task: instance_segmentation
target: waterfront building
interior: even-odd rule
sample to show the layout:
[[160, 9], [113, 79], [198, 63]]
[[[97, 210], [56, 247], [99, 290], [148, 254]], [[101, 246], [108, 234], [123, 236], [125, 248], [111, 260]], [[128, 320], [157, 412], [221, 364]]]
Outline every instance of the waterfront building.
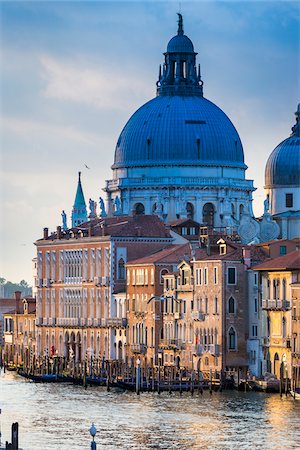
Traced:
[[4, 314], [8, 312], [13, 310], [15, 306], [15, 298], [9, 298], [1, 297], [0, 300], [0, 355], [2, 355], [2, 351], [4, 347]]
[[38, 279], [36, 320], [37, 326], [37, 352], [38, 356], [56, 354], [69, 360], [72, 356], [77, 362], [88, 356], [100, 356], [108, 359], [125, 358], [124, 346], [126, 341], [126, 314], [125, 297], [126, 275], [125, 266], [127, 262], [170, 245], [174, 240], [161, 220], [156, 216], [116, 216], [102, 219], [97, 218], [84, 223], [77, 227], [65, 230], [58, 226], [55, 233], [49, 234], [48, 229], [44, 228], [44, 237], [35, 242], [37, 249], [37, 281]]
[[292, 303], [291, 307], [292, 315], [292, 328], [291, 333], [292, 339], [291, 343], [292, 351], [291, 357], [292, 375], [292, 379], [294, 382], [296, 387], [300, 388], [300, 280], [298, 277], [298, 281], [292, 283], [291, 286]]
[[19, 366], [24, 364], [28, 366], [32, 363], [32, 359], [35, 354], [36, 348], [36, 327], [35, 323], [36, 315], [36, 302], [34, 298], [29, 297], [21, 298], [21, 292], [15, 292], [14, 306], [13, 309], [3, 314], [4, 320], [4, 360], [7, 365]]
[[265, 170], [265, 188], [267, 196], [265, 207], [280, 226], [280, 237], [283, 239], [291, 239], [295, 237], [299, 237], [300, 221], [300, 125], [299, 121], [300, 117], [300, 103], [296, 112], [296, 123], [292, 128], [292, 132], [290, 136], [279, 144], [273, 151], [268, 159]]
[[[280, 378], [280, 369], [282, 365], [284, 369], [283, 377], [291, 378], [292, 352], [292, 345], [295, 344], [295, 350], [298, 349], [297, 336], [292, 336], [292, 310], [293, 305], [292, 296], [292, 286], [296, 287], [300, 280], [300, 254], [298, 249], [289, 254], [268, 260], [254, 267], [254, 271], [258, 271], [261, 275], [261, 300], [263, 315], [261, 320], [264, 355], [264, 372], [270, 372]], [[297, 318], [297, 295], [294, 290], [296, 308], [295, 313]], [[294, 328], [297, 326], [295, 321]]]
[[[165, 297], [163, 320], [165, 341], [162, 345], [165, 364], [180, 365], [208, 373], [211, 370], [245, 374], [249, 367], [258, 375], [259, 360], [258, 291], [258, 278], [250, 267], [252, 262], [263, 261], [266, 257], [264, 252], [254, 246], [246, 246], [220, 238], [214, 242], [211, 236], [209, 246], [196, 249], [190, 261], [183, 260], [178, 266], [178, 271], [172, 274], [164, 275], [164, 299]], [[250, 362], [248, 355], [250, 349], [252, 353]], [[253, 282], [254, 286], [249, 290]]]
[[173, 245], [155, 253], [127, 263], [127, 284], [126, 288], [127, 304], [128, 331], [127, 335], [128, 343], [127, 347], [128, 351], [127, 354], [130, 359], [139, 357], [144, 364], [157, 365], [161, 354], [160, 350], [163, 342], [168, 341], [172, 338], [167, 331], [167, 326], [165, 323], [165, 311], [169, 296], [163, 296], [163, 292], [164, 276], [176, 270], [179, 262], [185, 256], [189, 258], [191, 253], [190, 245], [187, 243], [180, 245]]
[[109, 216], [116, 214], [156, 214], [167, 222], [186, 217], [214, 227], [237, 228], [242, 225], [239, 232], [245, 242], [249, 242], [258, 235], [259, 226], [253, 218], [252, 203], [253, 181], [244, 179], [246, 168], [241, 140], [233, 124], [223, 111], [203, 96], [203, 84], [200, 72], [200, 66], [196, 68], [196, 54], [192, 41], [184, 34], [182, 17], [179, 13], [178, 32], [168, 43], [163, 66], [157, 84], [157, 96], [138, 109], [129, 120], [122, 131], [117, 142], [114, 159], [112, 179], [106, 182], [107, 205], [106, 210]]

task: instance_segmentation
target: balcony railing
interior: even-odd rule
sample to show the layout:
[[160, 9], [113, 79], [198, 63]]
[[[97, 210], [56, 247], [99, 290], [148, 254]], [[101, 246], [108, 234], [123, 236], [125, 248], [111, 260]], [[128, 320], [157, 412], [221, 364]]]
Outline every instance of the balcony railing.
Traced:
[[162, 348], [169, 349], [180, 349], [178, 350], [185, 348], [185, 343], [180, 339], [174, 338], [172, 339], [162, 339], [160, 343], [160, 347]]
[[201, 344], [195, 344], [192, 348], [193, 353], [197, 356], [201, 356], [204, 352], [204, 346]]
[[106, 321], [106, 326], [109, 327], [126, 327], [127, 325], [127, 318], [118, 318], [114, 317], [112, 318], [107, 318]]
[[132, 344], [131, 346], [131, 350], [133, 353], [140, 354], [145, 354], [147, 350], [147, 346], [144, 344]]
[[291, 308], [291, 302], [288, 300], [268, 299], [264, 299], [266, 300], [262, 300], [262, 309], [267, 310], [287, 310]]
[[198, 321], [204, 321], [205, 319], [205, 314], [201, 312], [192, 312], [192, 316], [193, 320]]

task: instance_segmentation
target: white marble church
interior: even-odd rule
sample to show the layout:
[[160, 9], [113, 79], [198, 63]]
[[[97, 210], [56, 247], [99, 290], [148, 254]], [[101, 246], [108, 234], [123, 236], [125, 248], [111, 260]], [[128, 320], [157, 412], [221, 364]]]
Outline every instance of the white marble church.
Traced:
[[[168, 42], [164, 64], [160, 69], [157, 84], [157, 96], [139, 108], [128, 121], [120, 134], [115, 151], [112, 179], [107, 181], [104, 190], [106, 194], [105, 202], [100, 198], [100, 216], [143, 214], [157, 214], [165, 223], [184, 218], [191, 218], [200, 223], [230, 234], [238, 234], [244, 243], [264, 241], [280, 237], [291, 238], [299, 235], [299, 173], [300, 167], [299, 142], [299, 108], [296, 114], [297, 122], [290, 137], [277, 146], [269, 158], [266, 168], [266, 190], [265, 213], [259, 221], [254, 219], [252, 208], [253, 181], [245, 178], [246, 167], [241, 140], [233, 124], [222, 110], [203, 96], [203, 82], [201, 78], [200, 65], [196, 66], [196, 54], [192, 41], [184, 34], [182, 17], [179, 13], [177, 34]], [[89, 218], [95, 217], [95, 202], [91, 201], [93, 205]], [[75, 201], [72, 217], [76, 219], [74, 215]]]
[[244, 211], [252, 216], [251, 201], [252, 203], [253, 181], [245, 179], [246, 166], [241, 140], [233, 124], [222, 110], [203, 96], [203, 84], [200, 73], [200, 67], [196, 66], [196, 54], [192, 42], [183, 32], [182, 16], [179, 16], [178, 33], [169, 42], [157, 84], [157, 96], [138, 109], [129, 120], [122, 131], [117, 142], [113, 167], [113, 179], [108, 181], [105, 188], [107, 195], [107, 211], [109, 215], [118, 212], [122, 214], [158, 214], [167, 222], [176, 219], [190, 217], [199, 222], [217, 227], [238, 226]]

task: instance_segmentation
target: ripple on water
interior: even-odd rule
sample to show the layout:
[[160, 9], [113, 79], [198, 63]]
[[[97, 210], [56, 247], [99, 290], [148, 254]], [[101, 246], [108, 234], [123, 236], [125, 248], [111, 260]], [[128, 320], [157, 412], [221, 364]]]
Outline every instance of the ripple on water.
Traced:
[[196, 394], [192, 398], [190, 394], [170, 394], [145, 393], [137, 397], [134, 393], [112, 390], [108, 392], [103, 388], [90, 388], [86, 390], [79, 386], [56, 384], [34, 384], [10, 373], [0, 377], [0, 395], [2, 411], [1, 423], [3, 439], [8, 439], [10, 435], [10, 426], [13, 421], [18, 421], [20, 425], [20, 446], [25, 450], [81, 450], [90, 448], [90, 439], [88, 430], [93, 420], [98, 429], [96, 441], [98, 449], [164, 449], [251, 450], [255, 449], [272, 450], [286, 450], [300, 448], [300, 402], [294, 402], [290, 397], [280, 399], [279, 395], [271, 395], [225, 391], [211, 396], [206, 391], [203, 396]]

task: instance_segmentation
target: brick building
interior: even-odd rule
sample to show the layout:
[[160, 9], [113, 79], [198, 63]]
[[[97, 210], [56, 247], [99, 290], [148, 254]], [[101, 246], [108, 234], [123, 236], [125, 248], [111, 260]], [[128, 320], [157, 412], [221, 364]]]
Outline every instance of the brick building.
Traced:
[[55, 353], [68, 359], [72, 356], [77, 362], [87, 355], [100, 355], [108, 359], [124, 358], [124, 347], [126, 340], [125, 274], [125, 265], [129, 261], [161, 249], [171, 244], [173, 240], [165, 226], [157, 216], [118, 216], [100, 219], [96, 218], [69, 230], [63, 230], [59, 226], [56, 232], [49, 235], [48, 230], [44, 228], [44, 237], [36, 242], [37, 255], [37, 355]]
[[165, 334], [163, 321], [164, 309], [169, 297], [163, 296], [164, 275], [171, 273], [176, 269], [179, 262], [186, 254], [190, 257], [190, 244], [183, 244], [181, 245], [173, 245], [153, 254], [131, 262], [126, 265], [127, 269], [127, 284], [126, 289], [128, 310], [127, 314], [128, 320], [128, 353], [129, 358], [135, 358], [138, 356], [141, 360], [150, 364], [158, 364], [158, 359], [160, 346]]

